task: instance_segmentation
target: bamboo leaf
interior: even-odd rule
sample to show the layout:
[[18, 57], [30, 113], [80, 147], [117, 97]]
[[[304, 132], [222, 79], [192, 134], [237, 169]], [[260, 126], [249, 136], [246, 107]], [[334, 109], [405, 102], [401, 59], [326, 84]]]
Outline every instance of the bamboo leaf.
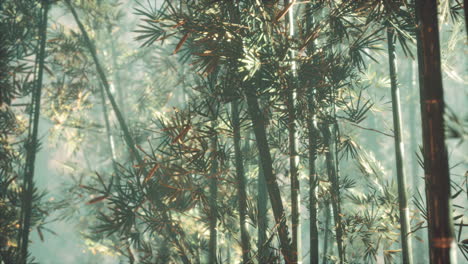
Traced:
[[144, 181], [145, 183], [151, 179], [154, 175], [157, 170], [160, 166], [159, 164], [155, 164], [155, 166], [153, 166], [153, 167], [145, 178]]
[[109, 195], [102, 195], [104, 196], [99, 196], [95, 198], [94, 198], [86, 203], [88, 205], [94, 204], [102, 201], [108, 198], [109, 197], [111, 196]]
[[173, 54], [175, 54], [180, 50], [182, 46], [186, 41], [188, 38], [190, 34], [191, 33], [186, 33], [181, 39], [177, 45], [174, 51], [173, 50]]

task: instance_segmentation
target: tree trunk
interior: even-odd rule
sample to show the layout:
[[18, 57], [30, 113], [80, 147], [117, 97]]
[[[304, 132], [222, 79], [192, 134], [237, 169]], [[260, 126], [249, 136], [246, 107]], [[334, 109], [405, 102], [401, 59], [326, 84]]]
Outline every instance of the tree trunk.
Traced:
[[437, 0], [416, 0], [416, 14], [418, 29], [417, 33], [418, 55], [418, 61], [420, 80], [420, 93], [423, 139], [423, 151], [426, 188], [426, 194], [430, 263], [452, 263], [456, 261], [456, 244], [454, 239], [451, 198], [449, 166], [444, 133], [444, 106], [439, 39], [439, 33], [437, 17]]
[[[409, 147], [412, 158], [411, 159], [411, 169], [412, 189], [412, 193], [415, 194], [419, 192], [421, 184], [421, 180], [420, 169], [418, 161], [416, 154], [419, 150], [418, 143], [420, 140], [417, 134], [417, 128], [419, 124], [419, 120], [417, 120], [417, 102], [419, 102], [419, 96], [416, 92], [417, 65], [415, 61], [412, 60], [409, 72], [410, 80], [409, 79], [411, 93], [410, 102], [409, 120], [410, 130], [410, 145]], [[413, 237], [413, 242], [414, 252], [417, 252], [422, 255], [427, 250], [423, 242], [418, 240], [414, 240], [415, 236], [417, 236], [424, 240], [425, 235], [424, 231], [420, 229], [415, 233]], [[421, 214], [419, 210], [415, 210], [415, 219], [421, 219]], [[423, 262], [427, 262], [425, 255], [418, 258]]]
[[240, 228], [241, 236], [242, 258], [244, 264], [248, 263], [249, 259], [250, 251], [249, 236], [246, 227], [247, 203], [247, 197], [245, 179], [244, 167], [241, 149], [240, 144], [241, 139], [240, 134], [240, 119], [239, 115], [238, 102], [236, 98], [231, 104], [233, 132], [234, 136], [234, 146], [235, 158], [236, 174], [238, 197], [239, 219]]
[[335, 225], [336, 239], [338, 249], [339, 257], [339, 263], [343, 264], [345, 260], [343, 242], [343, 235], [344, 235], [342, 223], [341, 204], [340, 193], [339, 180], [339, 176], [337, 171], [336, 138], [335, 124], [331, 125], [327, 124], [322, 128], [325, 144], [328, 148], [328, 151], [326, 153], [326, 163], [329, 180], [331, 184], [331, 200]]
[[[327, 202], [326, 200], [324, 209], [325, 211], [325, 222], [324, 231], [323, 250], [322, 264], [327, 264], [327, 260], [328, 244], [329, 240], [328, 236], [329, 234], [329, 230], [328, 228], [330, 224], [330, 206], [328, 200]], [[311, 260], [311, 264], [314, 263], [318, 263], [318, 261], [316, 262], [312, 262]]]
[[[218, 176], [218, 170], [219, 172], [218, 164], [217, 141], [217, 136], [213, 134], [211, 141], [211, 168], [209, 186], [210, 198], [209, 196], [210, 212], [209, 231], [210, 235], [209, 240], [209, 264], [217, 264], [217, 245], [218, 241], [217, 236], [217, 218], [218, 212], [217, 208]], [[212, 122], [213, 129], [217, 128], [216, 127], [216, 121], [213, 117]]]
[[[316, 169], [317, 150], [318, 128], [317, 130], [315, 92], [316, 94], [315, 83], [310, 83], [307, 91], [308, 113], [307, 121], [308, 141], [309, 146], [308, 147], [309, 183], [309, 198], [310, 226], [309, 230], [310, 248], [310, 263], [312, 264], [319, 263], [319, 243], [317, 221], [318, 201], [316, 193], [319, 181]], [[307, 30], [311, 30], [313, 26], [313, 17], [306, 11], [307, 17], [306, 26]], [[308, 47], [308, 52], [313, 53], [313, 44]], [[310, 10], [310, 4], [307, 4], [306, 10]]]
[[[412, 104], [409, 112], [410, 134], [410, 148], [412, 159], [411, 171], [411, 175], [413, 186], [413, 192], [418, 190], [420, 183], [420, 177], [418, 174], [418, 163], [417, 158], [415, 153], [418, 151], [418, 144], [419, 138], [415, 135], [417, 134], [416, 130], [417, 126], [416, 114], [417, 110]], [[415, 92], [416, 85], [415, 74], [416, 64], [412, 60], [409, 72], [409, 78], [410, 87], [409, 85], [410, 95], [410, 103], [419, 101], [418, 95]]]
[[246, 95], [249, 115], [251, 117], [258, 150], [265, 178], [276, 225], [277, 225], [281, 251], [286, 263], [291, 263], [292, 258], [291, 247], [288, 232], [288, 228], [284, 208], [282, 202], [281, 195], [277, 181], [276, 176], [273, 171], [272, 159], [268, 142], [267, 137], [265, 118], [260, 110], [258, 98], [252, 86], [245, 90]]
[[319, 243], [318, 236], [317, 219], [318, 201], [316, 192], [318, 185], [319, 180], [317, 174], [316, 170], [317, 148], [317, 130], [316, 123], [315, 100], [314, 89], [310, 88], [308, 95], [308, 106], [309, 116], [307, 121], [308, 129], [308, 140], [309, 146], [308, 150], [309, 162], [309, 200], [310, 222], [310, 263], [318, 263], [319, 259]]
[[397, 79], [396, 60], [394, 29], [389, 26], [387, 28], [388, 56], [389, 56], [389, 63], [391, 86], [393, 122], [394, 128], [394, 137], [397, 178], [398, 191], [400, 215], [400, 228], [402, 252], [402, 259], [404, 264], [412, 264], [412, 251], [411, 240], [408, 236], [411, 230], [407, 197], [406, 184], [406, 178], [403, 161], [404, 159], [404, 146], [402, 136], [401, 106], [400, 103], [400, 93]]
[[33, 91], [34, 108], [32, 124], [32, 131], [29, 136], [28, 140], [24, 179], [22, 190], [22, 202], [20, 231], [18, 263], [27, 263], [29, 237], [31, 221], [34, 186], [33, 180], [35, 167], [36, 153], [38, 146], [38, 134], [40, 113], [43, 75], [45, 56], [45, 50], [47, 34], [49, 3], [48, 1], [44, 1], [43, 12], [40, 31], [40, 41], [39, 60], [38, 77], [35, 86], [35, 91]]
[[[292, 233], [292, 258], [291, 262], [296, 263], [301, 260], [300, 247], [300, 233], [297, 231], [300, 230], [300, 197], [299, 172], [298, 168], [299, 162], [299, 157], [297, 149], [298, 142], [297, 138], [296, 109], [296, 88], [295, 90], [297, 73], [296, 68], [296, 64], [294, 61], [295, 53], [291, 48], [289, 59], [291, 60], [290, 64], [292, 77], [289, 83], [291, 85], [287, 89], [287, 97], [288, 125], [289, 153], [291, 192], [291, 211]], [[289, 29], [289, 36], [294, 37], [294, 7], [292, 6], [289, 10], [286, 25]], [[286, 6], [290, 4], [290, 0], [285, 0], [284, 5]]]
[[[124, 97], [124, 94], [122, 89], [121, 82], [120, 74], [118, 72], [118, 68], [117, 57], [118, 55], [115, 46], [115, 42], [117, 41], [112, 40], [110, 45], [111, 49], [112, 62], [113, 70], [113, 83], [116, 91], [117, 91], [119, 111], [120, 110], [125, 121]], [[109, 37], [112, 38], [112, 32], [113, 31], [109, 30]]]
[[266, 261], [269, 255], [268, 245], [266, 244], [267, 240], [267, 235], [266, 231], [268, 227], [267, 204], [268, 195], [266, 187], [266, 182], [262, 167], [260, 159], [258, 162], [258, 167], [259, 167], [257, 183], [258, 189], [257, 203], [258, 211], [257, 219], [258, 237], [257, 243], [258, 255], [258, 260], [260, 264]]
[[103, 116], [105, 123], [107, 139], [108, 139], [108, 143], [110, 150], [111, 159], [114, 172], [116, 175], [116, 177], [118, 177], [117, 166], [116, 157], [113, 138], [111, 132], [110, 124], [108, 114], [106, 102], [104, 89], [102, 85], [100, 85], [101, 95], [101, 100], [103, 111]]

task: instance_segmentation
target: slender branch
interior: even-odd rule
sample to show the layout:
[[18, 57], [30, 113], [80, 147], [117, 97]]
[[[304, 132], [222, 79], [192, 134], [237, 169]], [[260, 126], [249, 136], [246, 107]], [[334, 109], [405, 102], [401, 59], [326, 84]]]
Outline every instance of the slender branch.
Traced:
[[376, 129], [364, 127], [359, 125], [345, 120], [349, 124], [362, 129], [365, 130], [371, 131], [384, 135], [388, 137], [394, 138], [394, 136], [390, 134], [380, 131]]
[[26, 163], [23, 187], [22, 215], [19, 245], [20, 249], [18, 258], [18, 263], [26, 263], [27, 261], [29, 237], [32, 211], [32, 204], [34, 188], [34, 184], [33, 182], [36, 156], [38, 141], [38, 137], [39, 121], [41, 101], [43, 76], [45, 56], [45, 50], [47, 34], [47, 28], [49, 4], [49, 1], [44, 1], [42, 22], [40, 31], [41, 43], [40, 41], [39, 62], [38, 77], [36, 85], [36, 90], [33, 94], [34, 105], [34, 109], [32, 125], [32, 132], [27, 145], [27, 152]]

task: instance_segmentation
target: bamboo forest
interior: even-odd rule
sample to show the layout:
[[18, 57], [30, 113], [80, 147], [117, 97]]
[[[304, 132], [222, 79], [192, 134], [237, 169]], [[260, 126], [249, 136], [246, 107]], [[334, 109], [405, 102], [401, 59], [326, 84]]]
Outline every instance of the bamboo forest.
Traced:
[[466, 0], [37, 0], [0, 0], [0, 264], [155, 264], [327, 264], [376, 263], [433, 264], [468, 263], [468, 85]]

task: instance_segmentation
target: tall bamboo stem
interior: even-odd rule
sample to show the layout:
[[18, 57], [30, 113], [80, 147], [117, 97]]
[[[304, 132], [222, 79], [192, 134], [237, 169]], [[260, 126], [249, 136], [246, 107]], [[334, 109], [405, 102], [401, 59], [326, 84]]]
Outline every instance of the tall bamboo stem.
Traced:
[[260, 160], [258, 160], [258, 167], [257, 190], [258, 188], [257, 205], [258, 209], [257, 216], [258, 220], [257, 225], [257, 239], [258, 259], [259, 263], [265, 262], [269, 255], [268, 245], [266, 245], [267, 239], [267, 235], [266, 231], [268, 227], [267, 203], [268, 195], [266, 187], [266, 183], [262, 165]]
[[108, 143], [110, 150], [110, 152], [112, 163], [113, 168], [115, 173], [117, 174], [117, 167], [116, 156], [114, 147], [114, 143], [111, 130], [110, 125], [107, 107], [105, 97], [105, 93], [104, 89], [102, 85], [100, 85], [101, 95], [101, 101], [103, 113], [103, 118], [105, 122], [107, 141], [108, 139]]
[[[294, 62], [295, 56], [295, 51], [291, 49], [289, 50], [291, 63], [290, 64], [292, 76], [290, 84], [290, 87], [287, 87], [287, 99], [288, 123], [289, 155], [291, 190], [291, 208], [292, 240], [292, 263], [298, 263], [301, 259], [300, 246], [301, 248], [300, 237], [300, 196], [299, 173], [299, 157], [297, 148], [298, 142], [297, 136], [296, 103], [296, 88], [295, 90], [297, 76], [296, 63]], [[291, 4], [293, 5], [289, 8], [286, 25], [289, 29], [289, 36], [294, 37], [295, 33], [294, 26], [294, 1], [284, 0], [285, 7]]]
[[241, 150], [240, 143], [241, 139], [240, 134], [240, 125], [239, 108], [237, 98], [231, 104], [232, 121], [234, 138], [235, 165], [236, 169], [236, 174], [238, 197], [239, 219], [240, 228], [241, 236], [242, 258], [244, 264], [248, 264], [249, 260], [250, 249], [248, 233], [246, 227], [247, 203], [247, 198], [244, 167]]
[[45, 58], [45, 50], [47, 34], [48, 15], [49, 7], [49, 1], [44, 1], [40, 32], [40, 37], [39, 64], [37, 81], [35, 85], [35, 90], [33, 93], [34, 107], [32, 127], [32, 132], [28, 140], [26, 162], [23, 186], [22, 208], [21, 213], [22, 216], [20, 228], [20, 234], [18, 263], [26, 263], [28, 254], [29, 237], [32, 211], [32, 204], [34, 189], [34, 184], [33, 180], [35, 167], [36, 153], [38, 146], [38, 136], [41, 100], [43, 81], [43, 77]]
[[412, 246], [411, 240], [408, 236], [411, 230], [409, 215], [405, 169], [403, 164], [404, 156], [404, 145], [402, 137], [402, 123], [401, 116], [400, 93], [399, 87], [397, 79], [395, 42], [393, 28], [387, 26], [387, 33], [388, 51], [389, 63], [391, 86], [392, 106], [394, 133], [395, 155], [397, 176], [398, 194], [399, 200], [401, 237], [402, 255], [403, 264], [412, 264]]
[[[309, 233], [310, 255], [309, 259], [311, 264], [319, 263], [319, 237], [317, 223], [317, 218], [318, 204], [317, 193], [316, 193], [319, 181], [316, 169], [317, 149], [317, 145], [318, 133], [316, 116], [317, 114], [315, 83], [309, 83], [307, 94], [308, 110], [307, 126], [308, 146], [309, 183], [309, 206], [310, 218], [309, 222], [310, 224]], [[313, 26], [313, 17], [306, 11], [307, 16], [306, 25], [306, 30], [311, 30]], [[307, 49], [311, 54], [314, 48], [312, 43]], [[310, 10], [311, 4], [307, 4], [306, 10]]]
[[[324, 230], [323, 249], [322, 264], [327, 264], [327, 260], [328, 256], [327, 255], [328, 251], [329, 237], [328, 239], [329, 234], [330, 216], [330, 205], [328, 201], [326, 201], [325, 204], [324, 208], [325, 212], [325, 221]], [[311, 262], [311, 264], [314, 263], [319, 263], [317, 262]]]
[[288, 232], [286, 217], [276, 176], [273, 171], [272, 157], [271, 156], [270, 149], [267, 138], [265, 118], [260, 110], [257, 94], [252, 87], [249, 87], [245, 90], [246, 94], [249, 116], [251, 117], [257, 145], [265, 179], [276, 224], [280, 241], [280, 245], [281, 251], [286, 263], [291, 263], [292, 258], [291, 247]]
[[339, 263], [341, 264], [345, 262], [343, 239], [344, 234], [342, 222], [341, 205], [341, 199], [339, 181], [339, 177], [337, 169], [336, 140], [336, 131], [335, 124], [327, 124], [322, 128], [325, 143], [329, 150], [326, 153], [326, 163], [329, 180], [331, 184], [331, 202], [333, 211], [333, 215], [335, 224], [336, 240], [338, 249], [339, 259]]
[[[210, 210], [209, 233], [210, 231], [209, 242], [209, 264], [217, 264], [217, 251], [218, 242], [217, 223], [218, 213], [217, 204], [218, 182], [218, 164], [217, 141], [217, 137], [215, 134], [211, 139], [211, 168], [209, 184], [210, 197], [209, 198]], [[212, 117], [212, 125], [214, 130], [216, 127], [216, 122], [215, 117]]]
[[136, 149], [136, 147], [127, 125], [119, 108], [110, 90], [110, 86], [105, 73], [103, 69], [97, 56], [96, 48], [89, 37], [75, 10], [71, 4], [70, 0], [66, 0], [68, 6], [84, 38], [92, 57], [95, 64], [96, 69], [111, 105], [114, 112], [117, 118], [119, 124], [122, 130], [124, 135], [124, 139], [127, 145], [139, 164], [142, 164], [142, 159], [139, 153]]
[[420, 82], [420, 94], [423, 140], [423, 151], [426, 188], [426, 196], [430, 263], [456, 263], [456, 245], [454, 237], [451, 200], [450, 178], [448, 158], [445, 142], [444, 125], [444, 112], [445, 106], [444, 102], [438, 23], [437, 0], [416, 0], [416, 4], [418, 63]]

